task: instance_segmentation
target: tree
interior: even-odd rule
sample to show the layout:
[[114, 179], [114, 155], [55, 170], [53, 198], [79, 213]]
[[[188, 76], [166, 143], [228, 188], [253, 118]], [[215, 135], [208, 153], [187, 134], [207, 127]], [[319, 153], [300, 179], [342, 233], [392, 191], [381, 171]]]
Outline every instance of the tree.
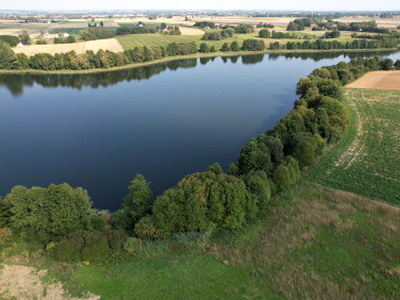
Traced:
[[266, 38], [270, 38], [271, 36], [271, 35], [270, 31], [266, 29], [263, 29], [259, 31], [259, 37]]
[[0, 196], [0, 228], [8, 227], [10, 223], [11, 215], [11, 204], [7, 201], [3, 200]]
[[291, 184], [292, 181], [291, 178], [290, 170], [289, 169], [285, 163], [281, 163], [274, 171], [273, 173], [272, 180], [279, 192], [287, 189]]
[[32, 230], [38, 234], [47, 233], [57, 235], [65, 235], [77, 230], [86, 229], [90, 223], [90, 219], [92, 215], [91, 203], [87, 191], [80, 188], [75, 189], [65, 183], [58, 185], [50, 185], [48, 189], [39, 187], [33, 187], [29, 189], [21, 186], [17, 186], [12, 189], [11, 193], [6, 196], [6, 200], [11, 204], [11, 210], [12, 214], [11, 221], [11, 225], [14, 229], [21, 230]]
[[378, 64], [380, 68], [380, 69], [385, 70], [392, 70], [393, 68], [393, 60], [388, 58], [381, 60]]
[[153, 200], [153, 196], [152, 192], [150, 188], [150, 183], [146, 181], [144, 177], [140, 174], [137, 174], [134, 180], [132, 180], [129, 189], [129, 193], [124, 199], [123, 207], [125, 212], [130, 219], [129, 229], [133, 229], [135, 224], [143, 217], [151, 213]]
[[165, 24], [164, 22], [160, 24], [160, 29], [164, 29], [167, 28], [166, 22]]
[[221, 48], [221, 51], [224, 52], [229, 51], [230, 50], [228, 44], [229, 43], [224, 43]]
[[13, 65], [15, 59], [15, 55], [9, 44], [0, 41], [0, 69], [11, 69]]
[[240, 51], [240, 49], [239, 45], [237, 41], [233, 41], [231, 44], [230, 49], [231, 47], [231, 51]]
[[101, 28], [102, 27], [104, 27], [104, 24], [102, 20], [100, 23]]
[[198, 50], [202, 53], [206, 53], [210, 52], [209, 46], [205, 43], [201, 43], [200, 46], [200, 50]]
[[31, 44], [31, 40], [29, 35], [27, 31], [26, 30], [22, 30], [20, 34], [19, 33], [20, 42], [24, 45], [26, 45]]
[[396, 70], [400, 70], [400, 60], [399, 59], [395, 61], [397, 62], [394, 63], [394, 66]]

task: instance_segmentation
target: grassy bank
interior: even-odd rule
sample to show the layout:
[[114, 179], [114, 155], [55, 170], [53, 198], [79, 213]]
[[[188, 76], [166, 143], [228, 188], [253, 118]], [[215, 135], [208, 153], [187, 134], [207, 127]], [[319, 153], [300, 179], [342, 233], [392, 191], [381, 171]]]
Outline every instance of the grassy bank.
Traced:
[[[100, 296], [104, 299], [139, 298], [186, 298], [190, 299], [207, 298], [316, 298], [333, 299], [356, 298], [400, 298], [400, 267], [398, 256], [400, 249], [400, 209], [351, 194], [304, 181], [288, 191], [272, 198], [270, 210], [264, 212], [259, 220], [239, 231], [219, 231], [212, 234], [201, 249], [179, 250], [179, 244], [167, 251], [161, 251], [156, 255], [137, 257], [132, 256], [119, 261], [112, 261], [102, 266], [80, 264], [70, 265], [48, 261], [40, 251], [29, 254], [21, 248], [12, 252], [13, 256], [7, 256], [6, 250], [2, 250], [2, 262], [9, 264], [28, 264], [51, 270], [46, 280], [61, 280], [66, 290], [74, 296], [81, 296], [90, 292]], [[159, 248], [159, 244], [155, 243], [150, 247]]]
[[384, 48], [386, 49], [349, 49], [345, 50], [341, 49], [333, 50], [276, 50], [254, 51], [235, 51], [223, 52], [219, 51], [212, 53], [199, 53], [186, 55], [172, 56], [149, 62], [138, 63], [105, 69], [70, 70], [54, 70], [50, 71], [30, 69], [22, 70], [0, 70], [0, 74], [25, 75], [47, 75], [64, 74], [68, 75], [75, 74], [89, 74], [100, 73], [123, 70], [132, 69], [167, 62], [185, 59], [201, 58], [222, 57], [249, 55], [272, 54], [278, 55], [283, 54], [301, 54], [324, 53], [346, 53], [369, 52], [386, 52], [400, 50], [397, 48], [390, 49]]
[[398, 130], [397, 125], [400, 121], [398, 113], [400, 109], [400, 91], [395, 91], [360, 89], [346, 89], [346, 105], [350, 114], [350, 120], [345, 134], [340, 143], [329, 152], [322, 157], [320, 162], [309, 172], [308, 179], [325, 185], [353, 192], [373, 199], [385, 201], [395, 205], [400, 205], [399, 191], [400, 187], [400, 174], [398, 156], [400, 149], [400, 143], [398, 139]]

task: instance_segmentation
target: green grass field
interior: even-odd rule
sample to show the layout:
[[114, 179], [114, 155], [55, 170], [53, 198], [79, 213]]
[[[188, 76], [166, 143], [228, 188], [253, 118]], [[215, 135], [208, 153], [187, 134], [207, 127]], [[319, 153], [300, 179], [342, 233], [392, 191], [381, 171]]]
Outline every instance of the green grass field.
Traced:
[[[284, 44], [288, 42], [303, 42], [303, 39], [267, 39], [258, 37], [258, 29], [256, 32], [247, 34], [236, 34], [234, 37], [225, 39], [218, 41], [202, 41], [202, 35], [188, 36], [183, 35], [179, 36], [159, 34], [136, 34], [116, 36], [124, 49], [133, 49], [134, 47], [153, 46], [162, 46], [166, 47], [170, 43], [175, 42], [177, 43], [196, 42], [197, 46], [204, 42], [210, 46], [214, 45], [214, 46], [218, 51], [224, 43], [228, 43], [230, 45], [235, 39], [239, 44], [240, 47], [245, 39], [259, 39], [264, 41], [267, 48], [270, 43], [279, 42], [280, 44]], [[343, 42], [352, 41], [352, 38], [339, 38], [338, 41]], [[298, 33], [298, 36], [305, 35], [304, 33]], [[333, 39], [329, 39], [330, 42]]]
[[303, 182], [293, 189], [272, 199], [272, 209], [258, 222], [241, 230], [232, 232], [217, 232], [208, 241], [204, 251], [194, 251], [178, 254], [168, 254], [146, 259], [134, 259], [129, 261], [102, 266], [76, 266], [72, 270], [55, 273], [59, 278], [64, 278], [64, 285], [72, 294], [77, 296], [89, 292], [100, 295], [105, 299], [138, 298], [197, 299], [201, 298], [228, 299], [251, 298], [260, 299], [295, 298], [334, 299], [357, 298], [400, 298], [400, 263], [398, 255], [400, 250], [400, 210], [396, 208], [347, 193], [315, 185], [309, 182]]
[[219, 50], [226, 41], [229, 44], [236, 39], [240, 46], [245, 39], [251, 39], [258, 38], [256, 33], [250, 34], [239, 34], [235, 37], [217, 41], [202, 41], [202, 35], [197, 35], [191, 36], [187, 35], [177, 36], [173, 35], [155, 34], [137, 34], [117, 36], [117, 38], [121, 44], [124, 49], [131, 49], [135, 47], [152, 46], [162, 46], [166, 47], [170, 43], [174, 42], [179, 43], [185, 43], [194, 41], [198, 46], [203, 42], [211, 46], [213, 45]]
[[376, 299], [383, 298], [398, 299], [400, 295], [400, 209], [345, 192], [304, 181], [291, 189], [272, 198], [270, 206], [255, 223], [234, 231], [217, 231], [207, 238], [202, 247], [185, 250], [176, 242], [160, 242], [174, 246], [161, 249], [159, 243], [151, 244], [144, 255], [126, 257], [121, 260], [116, 256], [105, 265], [65, 264], [52, 261], [43, 254], [43, 248], [34, 244], [21, 242], [16, 239], [3, 243], [0, 253], [0, 262], [6, 264], [22, 264], [50, 270], [42, 282], [61, 281], [66, 291], [73, 296], [82, 296], [92, 293], [106, 299], [153, 298], [174, 299], [240, 299], [244, 298], [261, 299], [286, 299], [301, 298], [324, 299]]
[[328, 186], [353, 192], [374, 199], [385, 201], [395, 205], [400, 205], [400, 167], [399, 154], [400, 150], [399, 129], [398, 125], [400, 121], [400, 91], [393, 91], [358, 89], [346, 89], [346, 104], [350, 112], [350, 121], [344, 137], [340, 143], [331, 151], [323, 156], [321, 160], [308, 174], [308, 179]]

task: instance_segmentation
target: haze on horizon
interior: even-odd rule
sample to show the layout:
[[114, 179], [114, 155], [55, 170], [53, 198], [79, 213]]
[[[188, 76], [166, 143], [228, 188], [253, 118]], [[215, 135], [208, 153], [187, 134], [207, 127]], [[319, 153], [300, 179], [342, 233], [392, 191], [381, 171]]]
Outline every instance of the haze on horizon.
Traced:
[[106, 10], [265, 10], [281, 10], [318, 11], [396, 11], [400, 10], [400, 2], [396, 0], [369, 1], [361, 0], [312, 1], [284, 0], [278, 1], [250, 0], [245, 2], [241, 1], [230, 1], [226, 0], [218, 1], [208, 0], [185, 2], [187, 1], [176, 0], [164, 1], [160, 0], [146, 1], [134, 1], [127, 0], [101, 1], [89, 0], [85, 1], [77, 0], [62, 1], [38, 0], [34, 0], [6, 1], [2, 0], [1, 10], [46, 10], [50, 11], [59, 10], [89, 10], [93, 11]]

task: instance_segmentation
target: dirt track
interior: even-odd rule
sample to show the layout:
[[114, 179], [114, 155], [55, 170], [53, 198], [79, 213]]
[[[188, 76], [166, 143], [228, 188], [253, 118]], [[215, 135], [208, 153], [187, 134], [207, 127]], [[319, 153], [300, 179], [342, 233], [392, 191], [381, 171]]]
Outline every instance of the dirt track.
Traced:
[[16, 47], [13, 49], [15, 53], [24, 53], [29, 56], [39, 53], [48, 53], [53, 55], [56, 53], [63, 53], [75, 50], [76, 53], [83, 53], [87, 50], [91, 50], [95, 52], [101, 49], [105, 50], [109, 50], [115, 52], [124, 51], [117, 39], [113, 38], [111, 39], [106, 39], [91, 41], [74, 43], [70, 44], [58, 44], [40, 45], [36, 45], [26, 46], [22, 48]]
[[369, 72], [359, 79], [346, 86], [346, 87], [351, 88], [362, 88], [373, 89], [396, 90], [400, 90], [400, 71], [377, 71], [375, 72]]

